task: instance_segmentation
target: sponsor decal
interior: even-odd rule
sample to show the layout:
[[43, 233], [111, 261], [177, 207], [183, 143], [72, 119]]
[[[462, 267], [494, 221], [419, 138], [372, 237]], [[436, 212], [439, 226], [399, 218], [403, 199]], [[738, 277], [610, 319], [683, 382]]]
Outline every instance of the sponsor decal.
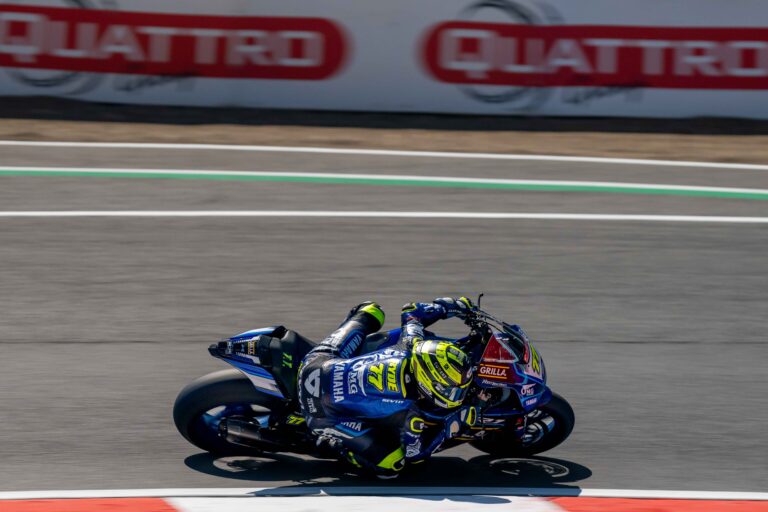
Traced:
[[625, 96], [629, 98], [632, 93], [639, 90], [640, 86], [611, 86], [607, 87], [571, 88], [563, 94], [563, 102], [574, 105], [583, 105], [591, 103], [598, 100], [618, 96]]
[[379, 363], [368, 367], [368, 383], [372, 385], [374, 388], [380, 392], [383, 392], [384, 388], [384, 363]]
[[525, 370], [525, 374], [540, 380], [543, 379], [543, 371], [541, 358], [532, 343], [529, 343], [530, 355], [530, 360]]
[[344, 342], [343, 336], [344, 332], [341, 328], [331, 335], [331, 339], [327, 340], [334, 346], [337, 346], [343, 342], [344, 344], [340, 351], [341, 358], [350, 358], [363, 341], [363, 337], [361, 333], [357, 332]]
[[359, 392], [363, 394], [363, 396], [367, 396], [365, 389], [364, 382], [366, 364], [366, 360], [359, 360], [353, 364], [351, 370], [348, 374], [347, 378], [348, 390], [349, 395], [356, 394]]
[[347, 391], [349, 395], [353, 395], [358, 393], [362, 387], [361, 385], [363, 374], [363, 370], [356, 370], [353, 368], [347, 375]]
[[294, 425], [299, 425], [305, 423], [305, 418], [298, 416], [293, 415], [289, 415], [287, 418], [287, 424]]
[[[106, 75], [65, 71], [52, 71], [16, 68], [7, 69], [3, 70], [16, 81], [26, 86], [45, 90], [45, 92], [60, 92], [74, 95], [86, 93], [98, 87], [104, 79]], [[96, 8], [112, 10], [119, 10], [118, 6], [114, 0], [60, 0], [60, 6], [81, 9]], [[9, 34], [4, 27], [0, 32], [0, 36]], [[5, 45], [6, 37], [2, 37], [0, 44]], [[0, 7], [0, 13], [4, 9]]]
[[115, 77], [114, 84], [114, 89], [121, 92], [128, 93], [136, 93], [143, 90], [176, 84], [179, 90], [191, 90], [193, 85], [193, 77], [179, 76], [149, 76], [145, 75], [139, 76], [130, 76], [120, 75]]
[[525, 401], [524, 404], [526, 407], [529, 406], [534, 405], [538, 400], [537, 396], [536, 398], [532, 398]]
[[99, 9], [86, 9], [83, 2], [69, 2], [74, 8], [10, 5], [0, 6], [0, 66], [16, 68], [64, 70], [70, 73], [105, 73], [192, 77], [236, 78], [295, 80], [324, 80], [340, 72], [347, 52], [348, 43], [339, 25], [329, 19], [293, 17], [247, 17], [195, 15], [118, 11], [106, 4]]
[[332, 378], [332, 394], [334, 403], [342, 402], [345, 398], [344, 389], [344, 370], [345, 366], [344, 363], [337, 363], [333, 365]]
[[391, 392], [400, 393], [400, 388], [398, 382], [398, 361], [393, 361], [388, 364], [387, 371], [387, 390]]
[[[492, 60], [496, 58], [482, 53], [487, 48], [475, 46], [478, 42], [472, 40], [473, 35], [481, 37], [480, 26], [490, 23], [502, 25], [509, 24], [512, 28], [524, 25], [536, 26], [562, 24], [563, 20], [554, 8], [542, 2], [532, 5], [505, 0], [478, 0], [461, 11], [455, 21], [440, 23], [427, 30], [422, 50], [424, 64], [428, 73], [436, 80], [456, 85], [462, 93], [477, 101], [508, 106], [518, 110], [536, 110], [550, 98], [552, 89], [516, 84], [498, 84], [478, 79], [478, 74], [485, 74], [483, 60]], [[472, 81], [457, 77], [462, 74], [472, 74], [476, 80]]]
[[256, 365], [260, 365], [262, 363], [261, 362], [258, 356], [254, 356], [242, 354], [243, 355], [234, 355], [236, 356], [232, 359], [238, 360], [249, 363], [250, 364]]
[[615, 26], [609, 25], [567, 25], [552, 7], [542, 3], [500, 0], [481, 0], [464, 10], [457, 20], [444, 22], [431, 27], [426, 34], [423, 53], [426, 69], [435, 80], [456, 85], [472, 98], [491, 103], [511, 103], [521, 108], [537, 108], [547, 99], [547, 87], [597, 87], [599, 92], [591, 96], [577, 95], [569, 103], [579, 104], [638, 88], [729, 89], [768, 89], [768, 28]]
[[344, 421], [346, 422], [341, 422], [340, 425], [354, 431], [358, 432], [362, 431], [362, 422], [350, 421]]
[[506, 380], [508, 376], [509, 368], [504, 366], [498, 366], [485, 364], [481, 364], [478, 369], [478, 374], [483, 378], [491, 379]]
[[508, 387], [506, 383], [498, 380], [479, 379], [479, 384], [483, 387], [491, 387], [504, 388]]
[[304, 380], [304, 387], [309, 394], [314, 397], [320, 397], [320, 374], [321, 370], [317, 368], [312, 370], [308, 376]]
[[520, 395], [523, 396], [532, 396], [534, 393], [535, 384], [526, 384], [521, 387], [520, 391]]

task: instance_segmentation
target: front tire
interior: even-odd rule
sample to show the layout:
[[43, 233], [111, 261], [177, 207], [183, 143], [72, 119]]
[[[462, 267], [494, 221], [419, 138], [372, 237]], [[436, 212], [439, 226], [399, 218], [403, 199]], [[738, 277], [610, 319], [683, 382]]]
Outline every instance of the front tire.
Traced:
[[489, 432], [482, 440], [471, 442], [472, 446], [486, 453], [497, 456], [514, 457], [526, 457], [547, 451], [557, 446], [567, 439], [573, 430], [575, 422], [575, 414], [569, 403], [557, 393], [553, 393], [552, 399], [546, 404], [536, 410], [554, 419], [554, 427], [539, 440], [529, 445], [521, 445], [510, 430], [505, 429], [494, 432]]
[[226, 416], [249, 416], [254, 414], [253, 406], [269, 410], [273, 410], [280, 406], [280, 401], [255, 389], [249, 379], [239, 371], [234, 369], [227, 369], [205, 375], [189, 383], [179, 394], [174, 404], [173, 413], [174, 422], [178, 430], [185, 439], [198, 448], [216, 455], [247, 454], [257, 453], [258, 450], [229, 443], [218, 435], [218, 423]]

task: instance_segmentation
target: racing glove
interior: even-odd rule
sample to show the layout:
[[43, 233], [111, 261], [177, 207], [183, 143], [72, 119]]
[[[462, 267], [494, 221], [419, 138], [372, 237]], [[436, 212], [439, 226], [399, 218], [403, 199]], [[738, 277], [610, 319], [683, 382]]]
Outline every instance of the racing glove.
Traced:
[[448, 318], [457, 317], [465, 320], [469, 314], [477, 310], [477, 308], [469, 298], [462, 296], [463, 297], [455, 298], [447, 297], [434, 299], [434, 303], [440, 305], [445, 311], [443, 318]]
[[445, 310], [443, 306], [433, 303], [408, 303], [402, 306], [401, 320], [402, 326], [412, 322], [417, 322], [426, 327], [445, 317]]
[[455, 437], [464, 433], [476, 424], [478, 415], [476, 406], [463, 406], [445, 418], [444, 423], [443, 435], [446, 440]]
[[[413, 464], [421, 462], [431, 456], [445, 441], [462, 434], [475, 425], [478, 415], [476, 406], [464, 406], [445, 417], [442, 423], [428, 422], [418, 414], [412, 414], [408, 416], [401, 438], [406, 452], [405, 458], [408, 463]], [[426, 433], [429, 429], [432, 433]]]

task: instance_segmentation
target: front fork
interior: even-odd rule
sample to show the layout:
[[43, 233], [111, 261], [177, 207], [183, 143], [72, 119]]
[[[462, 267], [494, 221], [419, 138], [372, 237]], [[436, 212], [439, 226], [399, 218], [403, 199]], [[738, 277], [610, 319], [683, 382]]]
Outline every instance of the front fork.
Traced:
[[[526, 414], [515, 415], [504, 422], [504, 429], [511, 431], [514, 437], [521, 445], [526, 446], [536, 443], [553, 430], [555, 423], [553, 418], [545, 414], [540, 409], [536, 409]], [[481, 424], [485, 423], [482, 412], [480, 412], [480, 420]]]

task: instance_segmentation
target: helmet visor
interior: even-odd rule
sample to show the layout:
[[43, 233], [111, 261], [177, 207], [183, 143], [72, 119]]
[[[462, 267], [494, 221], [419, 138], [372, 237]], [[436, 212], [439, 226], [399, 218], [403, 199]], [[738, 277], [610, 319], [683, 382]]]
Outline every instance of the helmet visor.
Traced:
[[469, 386], [460, 387], [458, 386], [445, 386], [437, 382], [432, 382], [438, 394], [450, 404], [460, 404], [465, 398], [469, 388]]

